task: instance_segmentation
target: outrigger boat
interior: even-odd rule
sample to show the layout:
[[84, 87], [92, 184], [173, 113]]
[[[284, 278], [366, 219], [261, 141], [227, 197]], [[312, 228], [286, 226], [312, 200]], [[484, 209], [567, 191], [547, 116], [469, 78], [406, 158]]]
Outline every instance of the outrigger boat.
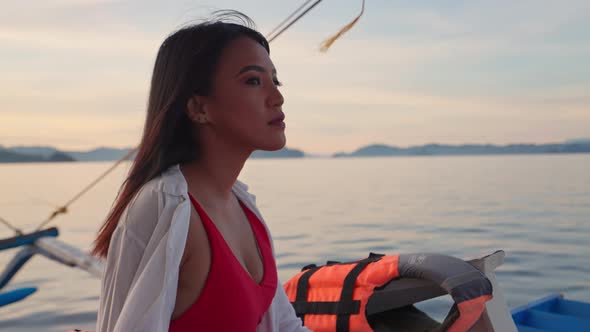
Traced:
[[[495, 269], [503, 263], [505, 255], [503, 251], [498, 251], [490, 255], [466, 262], [483, 273], [493, 287], [493, 299], [487, 302], [485, 310], [471, 331], [524, 332], [559, 331], [590, 331], [590, 303], [567, 300], [558, 294], [545, 297], [509, 311], [495, 276]], [[50, 228], [27, 234], [23, 234], [0, 240], [0, 251], [15, 248], [21, 248], [7, 265], [0, 275], [0, 307], [23, 300], [37, 291], [35, 287], [20, 288], [2, 292], [16, 274], [34, 255], [38, 254], [62, 264], [72, 267], [83, 269], [98, 279], [101, 275], [103, 264], [101, 260], [86, 253], [57, 239], [59, 232], [57, 228]], [[449, 294], [439, 285], [429, 280], [417, 278], [401, 278], [387, 284], [384, 288], [372, 295], [367, 306], [366, 314], [369, 320], [381, 319], [382, 323], [374, 331], [399, 331], [392, 327], [400, 309], [416, 303]]]
[[22, 247], [7, 264], [0, 276], [0, 307], [22, 300], [31, 295], [38, 289], [34, 287], [20, 288], [11, 290], [3, 293], [2, 291], [17, 273], [35, 254], [39, 254], [45, 257], [65, 265], [82, 269], [99, 279], [101, 276], [103, 264], [101, 260], [61, 241], [57, 240], [59, 233], [57, 228], [54, 227], [34, 232], [27, 234], [22, 234], [12, 237], [0, 240], [0, 251], [15, 248]]
[[[493, 289], [493, 299], [485, 303], [485, 309], [476, 324], [470, 331], [523, 332], [564, 331], [590, 331], [590, 303], [567, 300], [558, 294], [545, 297], [509, 311], [500, 288], [495, 277], [495, 269], [504, 262], [504, 251], [498, 251], [490, 255], [466, 262], [483, 274], [491, 284]], [[59, 233], [57, 228], [49, 228], [26, 234], [19, 233], [13, 237], [0, 240], [0, 251], [21, 247], [0, 275], [0, 307], [26, 299], [37, 291], [36, 287], [19, 288], [2, 292], [19, 270], [37, 253], [61, 264], [85, 270], [95, 277], [100, 279], [103, 268], [103, 261], [56, 239]], [[374, 328], [375, 331], [396, 331], [395, 311], [422, 301], [448, 294], [444, 287], [429, 280], [417, 278], [399, 278], [389, 283], [371, 296], [367, 305], [366, 315], [368, 319], [378, 317], [382, 320], [379, 328]], [[308, 6], [309, 0], [272, 31], [267, 38], [271, 42], [318, 4], [322, 0], [317, 0]], [[133, 149], [65, 205], [52, 214], [42, 225], [44, 225], [58, 214], [67, 211], [67, 206], [77, 199], [115, 168], [120, 162], [131, 157], [137, 151]], [[361, 12], [352, 22], [345, 26], [335, 35], [322, 43], [322, 51], [327, 50], [331, 44], [354, 25], [364, 12], [364, 0]], [[301, 12], [293, 20], [289, 21], [297, 12]], [[387, 326], [390, 321], [393, 326]]]

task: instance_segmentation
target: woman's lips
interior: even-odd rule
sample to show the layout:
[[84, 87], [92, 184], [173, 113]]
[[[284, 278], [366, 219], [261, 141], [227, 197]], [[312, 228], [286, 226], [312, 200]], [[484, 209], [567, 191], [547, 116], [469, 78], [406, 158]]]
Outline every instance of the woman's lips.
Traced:
[[284, 121], [285, 117], [283, 113], [281, 113], [278, 115], [269, 122], [268, 123], [269, 125], [278, 127], [285, 128], [285, 124]]

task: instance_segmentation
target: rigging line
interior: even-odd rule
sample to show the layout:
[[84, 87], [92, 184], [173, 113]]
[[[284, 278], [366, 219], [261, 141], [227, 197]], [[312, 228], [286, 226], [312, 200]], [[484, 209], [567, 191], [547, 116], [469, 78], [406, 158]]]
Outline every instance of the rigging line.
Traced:
[[49, 217], [38, 226], [36, 230], [39, 230], [56, 217], [60, 214], [66, 213], [68, 212], [67, 207], [77, 200], [111, 172], [116, 168], [119, 164], [128, 159], [137, 151], [137, 147], [132, 149], [125, 155], [117, 161], [108, 169], [96, 179], [88, 185], [71, 199], [66, 203], [62, 206], [57, 208]]
[[322, 1], [323, 0], [318, 0], [309, 7], [302, 13], [293, 20], [285, 27], [283, 28], [268, 40], [269, 42], [270, 43], [285, 31], [289, 28], [312, 9]]
[[14, 231], [17, 235], [22, 235], [23, 233], [20, 229], [14, 226], [8, 221], [5, 219], [1, 217], [0, 218], [0, 222], [3, 224], [7, 227]]
[[[93, 187], [120, 164], [123, 161], [129, 158], [133, 153], [137, 151], [138, 147], [136, 147], [118, 161], [100, 176], [65, 204], [62, 206], [57, 208], [46, 220], [39, 224], [36, 230], [39, 230], [59, 215], [68, 212], [67, 208], [70, 205]], [[316, 2], [314, 3], [288, 24], [287, 26], [283, 28], [271, 38], [267, 41], [270, 43], [305, 15], [312, 9], [319, 4], [323, 0], [316, 0]], [[298, 12], [306, 5], [313, 0], [308, 0], [274, 29], [271, 34]]]
[[307, 0], [298, 8], [293, 12], [266, 35], [268, 37], [267, 38], [271, 36], [280, 28], [287, 22], [297, 13], [303, 8], [309, 4], [309, 3], [314, 0]]

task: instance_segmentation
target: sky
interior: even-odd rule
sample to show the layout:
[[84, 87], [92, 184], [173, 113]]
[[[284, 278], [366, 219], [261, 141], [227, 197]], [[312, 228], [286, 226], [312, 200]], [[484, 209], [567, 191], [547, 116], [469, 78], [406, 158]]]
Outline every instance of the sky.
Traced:
[[[403, 147], [430, 143], [453, 144], [478, 143], [548, 143], [590, 137], [590, 1], [500, 0], [437, 0], [427, 1], [367, 0], [365, 13], [355, 27], [335, 43], [327, 53], [319, 53], [319, 44], [354, 18], [360, 12], [361, 0], [325, 0], [271, 44], [271, 57], [277, 68], [285, 100], [288, 147], [319, 154], [352, 151], [362, 146], [377, 143]], [[215, 9], [237, 9], [251, 17], [263, 35], [270, 31], [304, 1], [290, 0], [209, 0], [205, 1], [97, 0], [0, 0], [0, 146], [48, 145], [67, 150], [84, 150], [101, 146], [130, 147], [139, 143], [143, 124], [150, 77], [158, 47], [167, 35], [182, 25], [206, 17]]]

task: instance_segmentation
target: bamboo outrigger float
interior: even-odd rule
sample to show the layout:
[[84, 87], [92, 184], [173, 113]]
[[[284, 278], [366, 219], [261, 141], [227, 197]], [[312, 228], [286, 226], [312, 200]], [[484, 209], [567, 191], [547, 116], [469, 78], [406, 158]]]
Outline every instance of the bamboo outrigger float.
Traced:
[[[13, 257], [5, 267], [0, 276], [0, 291], [5, 288], [17, 273], [33, 256], [38, 254], [47, 258], [68, 266], [78, 268], [87, 271], [93, 276], [99, 279], [101, 276], [103, 268], [103, 262], [97, 258], [61, 241], [56, 238], [59, 234], [58, 229], [54, 227], [28, 234], [24, 234], [0, 240], [0, 251], [15, 248], [21, 248]], [[0, 307], [12, 303], [22, 300], [35, 292], [38, 288], [30, 287], [28, 288], [21, 288], [7, 292], [0, 292]]]

